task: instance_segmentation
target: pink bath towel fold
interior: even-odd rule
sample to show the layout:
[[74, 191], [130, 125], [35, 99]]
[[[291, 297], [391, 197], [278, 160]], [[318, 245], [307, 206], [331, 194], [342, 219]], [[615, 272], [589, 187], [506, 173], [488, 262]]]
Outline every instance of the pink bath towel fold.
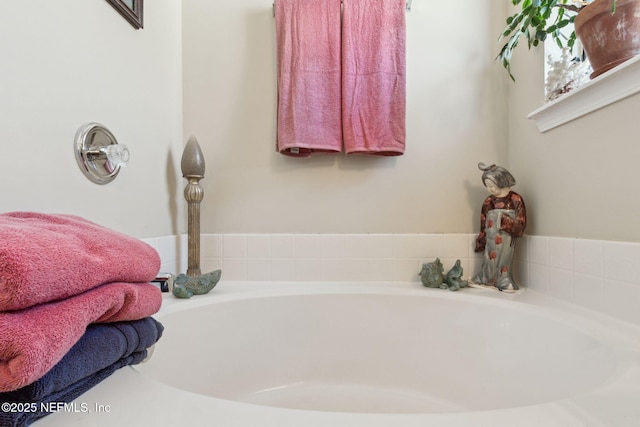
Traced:
[[54, 215], [25, 212], [14, 212], [0, 215], [0, 311], [22, 309], [37, 304], [72, 296], [105, 283], [116, 282], [147, 282], [154, 279], [160, 268], [160, 258], [156, 250], [142, 241], [98, 225], [79, 217], [70, 215]]
[[277, 76], [278, 92], [277, 115], [277, 149], [280, 153], [291, 156], [306, 157], [313, 153], [336, 153], [342, 151], [341, 92], [340, 0], [275, 0], [274, 6], [275, 10], [277, 49]]
[[146, 283], [113, 283], [100, 286], [69, 298], [16, 311], [0, 313], [0, 392], [16, 390], [37, 380], [49, 371], [71, 348], [82, 336], [89, 324], [137, 320], [153, 315], [159, 310], [162, 302], [162, 294], [156, 286]]
[[343, 0], [343, 41], [342, 45], [343, 71], [342, 96], [344, 147], [347, 154], [358, 153], [388, 156], [402, 155], [405, 148], [406, 75], [406, 43], [405, 0]]

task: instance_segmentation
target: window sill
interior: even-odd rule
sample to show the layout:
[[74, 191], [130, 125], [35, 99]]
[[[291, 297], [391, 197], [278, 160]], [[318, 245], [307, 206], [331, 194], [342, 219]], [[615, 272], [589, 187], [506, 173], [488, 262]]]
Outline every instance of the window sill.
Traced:
[[540, 132], [544, 132], [569, 122], [587, 114], [623, 99], [640, 91], [640, 56], [637, 56], [597, 77], [586, 84], [548, 103], [529, 114], [527, 118], [535, 120]]

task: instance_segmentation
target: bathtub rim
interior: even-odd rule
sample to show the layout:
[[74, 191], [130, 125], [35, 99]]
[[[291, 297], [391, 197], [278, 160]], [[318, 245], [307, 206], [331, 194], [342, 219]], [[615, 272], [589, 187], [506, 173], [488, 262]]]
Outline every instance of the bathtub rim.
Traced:
[[[129, 389], [129, 393], [144, 393], [145, 397], [118, 399], [119, 404], [130, 410], [140, 409], [140, 401], [144, 400], [158, 411], [153, 413], [154, 425], [177, 425], [168, 420], [195, 421], [204, 417], [222, 421], [223, 425], [254, 425], [269, 426], [330, 425], [350, 427], [355, 425], [413, 427], [428, 425], [438, 427], [476, 426], [480, 425], [532, 427], [542, 425], [553, 427], [594, 426], [640, 426], [640, 410], [636, 410], [629, 416], [632, 409], [621, 405], [621, 394], [631, 401], [640, 398], [640, 386], [636, 383], [640, 375], [640, 328], [633, 324], [562, 301], [556, 300], [529, 289], [521, 293], [512, 295], [476, 289], [467, 289], [456, 292], [425, 288], [417, 283], [394, 282], [340, 283], [314, 282], [302, 283], [258, 282], [229, 282], [222, 282], [209, 294], [183, 301], [165, 293], [162, 309], [154, 317], [161, 321], [164, 316], [215, 302], [282, 295], [282, 291], [293, 294], [324, 293], [353, 293], [365, 289], [371, 293], [405, 293], [418, 294], [429, 293], [438, 298], [449, 299], [475, 299], [486, 304], [515, 305], [526, 310], [535, 310], [538, 315], [550, 316], [574, 326], [580, 326], [596, 332], [595, 337], [613, 345], [616, 352], [620, 351], [625, 364], [608, 384], [574, 398], [522, 407], [472, 412], [436, 414], [377, 414], [339, 413], [277, 408], [224, 400], [175, 388], [147, 375], [133, 366], [126, 367], [75, 401], [104, 403], [106, 396]], [[41, 426], [86, 425], [65, 413], [44, 417]], [[110, 415], [93, 414], [91, 426], [114, 425], [115, 421]]]
[[[613, 343], [610, 329], [601, 327], [601, 325], [568, 315], [563, 312], [558, 313], [545, 307], [544, 311], [540, 306], [527, 302], [531, 298], [524, 297], [520, 294], [505, 294], [471, 289], [470, 293], [457, 292], [413, 286], [405, 284], [372, 283], [356, 283], [327, 285], [326, 283], [301, 285], [283, 284], [264, 285], [264, 283], [256, 283], [246, 289], [237, 289], [225, 296], [220, 295], [206, 300], [196, 301], [192, 304], [184, 304], [184, 300], [170, 307], [170, 301], [157, 318], [161, 321], [167, 319], [167, 325], [171, 324], [170, 319], [175, 315], [193, 310], [197, 313], [197, 321], [194, 325], [207, 324], [212, 321], [207, 313], [216, 314], [207, 310], [210, 305], [213, 311], [215, 305], [225, 306], [229, 309], [228, 305], [248, 301], [264, 300], [264, 304], [270, 304], [270, 300], [280, 300], [277, 304], [286, 304], [280, 309], [285, 310], [285, 306], [292, 307], [295, 312], [303, 316], [308, 311], [297, 312], [296, 303], [312, 303], [313, 297], [340, 296], [372, 296], [414, 298], [424, 298], [436, 303], [442, 302], [455, 313], [463, 313], [474, 306], [479, 307], [480, 313], [485, 313], [491, 318], [489, 311], [497, 310], [498, 314], [497, 318], [502, 326], [503, 319], [509, 325], [513, 322], [520, 327], [525, 324], [524, 334], [527, 330], [539, 331], [536, 322], [543, 321], [542, 335], [554, 327], [576, 334], [577, 339], [590, 339], [607, 350], [607, 361], [613, 362], [594, 366], [594, 372], [586, 375], [595, 375], [595, 382], [584, 387], [559, 384], [559, 388], [566, 387], [576, 389], [566, 394], [554, 395], [555, 391], [553, 385], [541, 394], [534, 395], [533, 401], [521, 400], [509, 394], [503, 396], [505, 406], [501, 406], [500, 399], [493, 398], [496, 403], [490, 403], [488, 407], [478, 407], [462, 412], [478, 412], [532, 406], [571, 398], [576, 395], [586, 394], [613, 382], [626, 373], [629, 368], [631, 359], [618, 343]], [[243, 402], [242, 398], [243, 392], [239, 392], [238, 399], [231, 397], [239, 391], [228, 393], [218, 385], [215, 390], [205, 391], [206, 385], [194, 371], [186, 375], [198, 384], [193, 389], [187, 383], [176, 377], [184, 377], [175, 372], [167, 378], [156, 366], [148, 372], [145, 363], [132, 367], [140, 372], [179, 390], [194, 392], [198, 389], [206, 396], [217, 399], [233, 401], [248, 405], [253, 403]], [[429, 412], [398, 412], [389, 414], [417, 414], [450, 413], [450, 410]], [[496, 333], [500, 334], [500, 330], [492, 330], [482, 339], [491, 341], [492, 334]], [[468, 351], [469, 356], [468, 361], [473, 365], [473, 355], [475, 350], [472, 346]], [[413, 386], [407, 385], [406, 389], [401, 386], [401, 390], [410, 390], [419, 391], [414, 382]], [[217, 318], [219, 324], [225, 324], [227, 317]], [[477, 334], [484, 336], [485, 332], [479, 326]], [[311, 312], [315, 312], [315, 305], [306, 307]], [[492, 329], [496, 327], [495, 319], [489, 324]], [[312, 411], [325, 412], [327, 409], [308, 409]], [[184, 327], [186, 318], [181, 318], [179, 322]], [[526, 319], [524, 323], [518, 322], [518, 317]], [[516, 383], [505, 383], [507, 388]], [[280, 409], [295, 409], [290, 407], [284, 406]], [[575, 357], [582, 358], [581, 354], [575, 353]], [[249, 350], [247, 354], [254, 354], [257, 352]], [[260, 301], [254, 310], [262, 306]], [[512, 404], [508, 402], [513, 400], [520, 402]], [[317, 362], [324, 366], [321, 358]], [[288, 298], [292, 299], [287, 302], [281, 300]], [[572, 341], [572, 334], [566, 337]], [[203, 334], [208, 334], [207, 330], [203, 329]], [[217, 381], [210, 377], [207, 381]], [[467, 405], [473, 405], [471, 401], [467, 401]], [[291, 361], [292, 366], [296, 365], [295, 361]], [[192, 336], [191, 330], [186, 336]], [[215, 334], [209, 338], [215, 340]], [[181, 346], [191, 345], [185, 342]], [[252, 394], [250, 387], [247, 393]], [[243, 355], [235, 355], [241, 359]], [[274, 360], [274, 364], [278, 365], [278, 361]], [[422, 369], [418, 365], [414, 369]], [[595, 373], [603, 370], [608, 372]], [[545, 398], [539, 396], [550, 395]], [[231, 389], [235, 387], [230, 383]], [[553, 365], [548, 365], [550, 370]], [[547, 365], [543, 364], [543, 370]], [[249, 365], [254, 365], [249, 361]], [[467, 399], [461, 396], [463, 400]]]
[[607, 314], [565, 301], [553, 298], [532, 289], [524, 289], [517, 293], [505, 293], [497, 291], [474, 288], [465, 288], [459, 291], [427, 288], [418, 283], [404, 282], [292, 282], [267, 281], [223, 281], [209, 293], [186, 299], [175, 298], [169, 293], [163, 294], [163, 303], [161, 309], [153, 317], [159, 320], [170, 314], [218, 302], [228, 302], [250, 298], [276, 297], [286, 295], [343, 294], [364, 293], [371, 294], [389, 294], [427, 296], [438, 299], [451, 300], [476, 301], [483, 304], [502, 306], [509, 308], [514, 307], [556, 320], [595, 338], [621, 345], [636, 345], [640, 350], [640, 341], [634, 339], [633, 334], [640, 334], [640, 326]]

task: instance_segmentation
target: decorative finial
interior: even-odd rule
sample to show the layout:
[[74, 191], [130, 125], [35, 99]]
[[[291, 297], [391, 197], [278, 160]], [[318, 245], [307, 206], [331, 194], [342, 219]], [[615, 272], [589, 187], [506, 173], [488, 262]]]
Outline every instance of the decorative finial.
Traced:
[[221, 275], [221, 269], [202, 275], [200, 267], [200, 204], [204, 197], [204, 190], [198, 182], [204, 178], [205, 168], [204, 156], [195, 136], [191, 136], [185, 146], [181, 161], [182, 176], [189, 182], [184, 190], [184, 197], [188, 204], [188, 266], [187, 273], [178, 275], [174, 282], [173, 295], [179, 298], [189, 298], [193, 295], [200, 295], [208, 292], [219, 282]]
[[205, 162], [203, 153], [195, 136], [192, 135], [189, 139], [184, 149], [181, 161], [181, 168], [183, 177], [204, 177], [205, 171]]

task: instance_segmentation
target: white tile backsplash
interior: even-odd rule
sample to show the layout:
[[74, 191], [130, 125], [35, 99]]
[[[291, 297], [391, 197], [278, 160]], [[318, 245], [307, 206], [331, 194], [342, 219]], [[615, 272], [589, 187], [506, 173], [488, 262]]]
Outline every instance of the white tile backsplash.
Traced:
[[549, 267], [571, 271], [573, 268], [573, 240], [564, 238], [552, 238], [554, 237], [548, 239], [548, 251]]
[[602, 277], [603, 271], [603, 241], [575, 239], [573, 243], [574, 253], [573, 260], [574, 272], [593, 276]]
[[395, 247], [396, 241], [393, 234], [370, 234], [366, 236], [367, 246], [363, 255], [371, 259], [392, 259], [396, 251]]
[[549, 264], [549, 238], [544, 236], [529, 236], [527, 240], [528, 241], [529, 257], [529, 262], [532, 264], [548, 266]]
[[420, 243], [419, 235], [411, 234], [400, 234], [392, 236], [392, 242], [393, 247], [392, 254], [393, 258], [402, 259], [412, 259], [418, 258]]
[[[201, 268], [203, 272], [223, 268], [223, 280], [282, 281], [400, 281], [419, 282], [418, 273], [422, 264], [440, 258], [447, 272], [459, 258], [466, 278], [474, 275], [482, 265], [482, 253], [474, 253], [476, 234], [202, 234], [201, 239]], [[618, 242], [539, 236], [526, 236], [518, 240], [514, 262], [514, 275], [519, 285], [570, 302], [640, 324], [640, 243]], [[187, 236], [183, 235], [145, 239], [161, 254], [162, 270], [176, 274], [187, 269]]]
[[399, 267], [395, 265], [395, 259], [391, 258], [379, 258], [381, 259], [370, 260], [368, 267], [368, 273], [370, 280], [375, 281], [393, 281], [397, 280], [397, 275], [396, 271]]
[[[211, 234], [203, 234], [200, 239], [200, 251], [202, 256], [210, 258], [222, 258], [224, 253], [223, 244], [223, 236], [219, 235]], [[186, 251], [187, 246], [183, 247]]]
[[442, 256], [444, 250], [444, 246], [445, 234], [423, 234], [419, 236], [419, 253], [418, 251], [419, 258], [426, 259], [434, 259]]
[[620, 242], [604, 242], [603, 251], [603, 275], [608, 279], [631, 283], [640, 284], [640, 245], [632, 243]]
[[[295, 259], [291, 258], [272, 258], [271, 263], [271, 281], [296, 281], [296, 266]], [[234, 280], [233, 276], [227, 277], [229, 281], [230, 280]]]
[[[223, 236], [223, 258], [245, 258], [247, 255], [247, 244], [248, 236], [243, 234], [229, 234]], [[201, 253], [201, 256], [205, 256], [206, 254]]]
[[464, 259], [468, 258], [471, 249], [469, 246], [469, 238], [467, 234], [444, 234], [444, 245], [442, 253], [441, 258], [452, 258], [454, 259], [459, 258]]
[[223, 272], [223, 276], [225, 279], [240, 280], [248, 280], [248, 276], [247, 265], [248, 260], [245, 258], [223, 258], [222, 267]]
[[300, 281], [322, 281], [323, 279], [324, 267], [322, 263], [323, 262], [319, 262], [318, 258], [295, 258], [295, 280]]
[[248, 258], [263, 258], [267, 259], [271, 258], [271, 235], [265, 234], [257, 234], [253, 235], [247, 235], [247, 254]]
[[[200, 268], [202, 273], [205, 273], [224, 268], [223, 267], [223, 258], [201, 258]], [[184, 263], [185, 267], [187, 264], [187, 260], [185, 260]]]
[[273, 258], [284, 259], [293, 259], [295, 256], [295, 235], [283, 234], [276, 234], [271, 236], [271, 255]]
[[[272, 267], [272, 263], [270, 258], [248, 258], [247, 261], [247, 280], [254, 281], [266, 281], [271, 280], [272, 272], [271, 274]], [[225, 276], [226, 278], [226, 271]]]
[[295, 235], [295, 252], [296, 258], [310, 259], [319, 258], [321, 257], [321, 239], [320, 235], [314, 234], [305, 234], [301, 235]]

